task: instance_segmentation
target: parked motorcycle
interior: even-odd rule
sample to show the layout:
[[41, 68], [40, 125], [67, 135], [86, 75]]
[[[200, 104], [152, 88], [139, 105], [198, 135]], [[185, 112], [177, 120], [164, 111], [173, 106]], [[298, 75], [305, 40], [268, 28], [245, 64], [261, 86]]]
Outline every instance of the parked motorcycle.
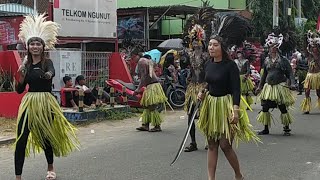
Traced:
[[[126, 91], [128, 102], [129, 107], [142, 108], [140, 101], [142, 97], [143, 92], [146, 88], [144, 86], [140, 94], [133, 95], [135, 90], [137, 89], [137, 85], [136, 85], [132, 83], [126, 83], [120, 80], [112, 79], [110, 79], [106, 81], [106, 83], [109, 87], [113, 87], [115, 89], [115, 93], [117, 100], [118, 103], [123, 104], [124, 102], [124, 98], [122, 94], [123, 87], [126, 87]], [[172, 81], [165, 81], [165, 79], [164, 78], [160, 78], [160, 82], [168, 99], [169, 104], [174, 108], [181, 108], [184, 106], [185, 96], [185, 91], [184, 87], [178, 84], [174, 84]]]
[[122, 93], [123, 87], [126, 87], [126, 93], [129, 107], [142, 108], [141, 104], [140, 106], [140, 101], [142, 97], [143, 92], [145, 89], [145, 87], [143, 87], [141, 93], [137, 94], [134, 95], [134, 92], [137, 88], [137, 86], [132, 83], [126, 83], [121, 80], [115, 79], [110, 79], [106, 81], [106, 83], [109, 87], [113, 87], [115, 90], [115, 95], [118, 103], [123, 104], [124, 104], [124, 98]]
[[185, 102], [186, 88], [180, 84], [178, 83], [174, 83], [172, 78], [170, 77], [161, 77], [160, 80], [160, 82], [166, 95], [168, 99], [169, 104], [175, 109], [179, 109], [184, 107]]

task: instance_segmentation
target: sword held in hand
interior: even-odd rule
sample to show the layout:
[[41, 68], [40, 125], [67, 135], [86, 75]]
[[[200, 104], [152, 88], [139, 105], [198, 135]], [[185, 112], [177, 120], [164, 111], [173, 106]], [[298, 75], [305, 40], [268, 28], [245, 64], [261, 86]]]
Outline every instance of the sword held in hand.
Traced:
[[198, 113], [201, 102], [199, 99], [194, 109], [194, 111], [192, 115], [192, 118], [189, 125], [188, 126], [187, 130], [182, 141], [179, 149], [174, 159], [171, 163], [170, 166], [171, 166], [177, 161], [181, 154], [187, 140], [192, 126], [196, 116], [197, 116], [197, 112]]

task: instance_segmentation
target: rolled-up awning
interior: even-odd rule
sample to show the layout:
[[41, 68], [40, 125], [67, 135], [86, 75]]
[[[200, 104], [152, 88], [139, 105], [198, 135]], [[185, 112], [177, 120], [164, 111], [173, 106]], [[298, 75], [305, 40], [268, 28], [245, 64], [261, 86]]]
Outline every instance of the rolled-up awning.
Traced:
[[33, 14], [34, 10], [31, 8], [20, 4], [12, 3], [7, 3], [5, 4], [0, 4], [0, 17], [3, 16], [13, 16], [18, 15]]

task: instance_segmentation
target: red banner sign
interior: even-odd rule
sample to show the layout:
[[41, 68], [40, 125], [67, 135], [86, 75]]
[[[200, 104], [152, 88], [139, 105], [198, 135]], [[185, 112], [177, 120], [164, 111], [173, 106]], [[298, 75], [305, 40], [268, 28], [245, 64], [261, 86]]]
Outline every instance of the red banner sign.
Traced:
[[21, 17], [6, 17], [0, 18], [0, 44], [4, 45], [5, 44], [7, 45], [12, 44], [16, 44], [18, 41], [19, 28], [20, 24], [24, 18], [25, 17], [19, 16]]

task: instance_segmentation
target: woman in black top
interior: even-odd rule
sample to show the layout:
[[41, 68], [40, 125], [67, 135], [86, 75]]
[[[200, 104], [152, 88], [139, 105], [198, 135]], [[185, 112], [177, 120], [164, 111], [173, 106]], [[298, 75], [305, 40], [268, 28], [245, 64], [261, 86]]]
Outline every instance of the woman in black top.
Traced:
[[[207, 87], [199, 93], [198, 98], [202, 100], [199, 120], [197, 125], [207, 138], [209, 146], [208, 155], [208, 172], [209, 180], [214, 180], [216, 170], [218, 155], [218, 147], [220, 146], [233, 169], [234, 169], [236, 180], [242, 180], [243, 176], [240, 171], [240, 167], [236, 154], [232, 148], [232, 143], [234, 139], [237, 143], [239, 140], [248, 141], [252, 140], [259, 141], [259, 139], [252, 130], [245, 108], [247, 107], [240, 105], [241, 94], [240, 89], [240, 79], [239, 70], [235, 62], [230, 59], [226, 50], [229, 42], [225, 40], [230, 38], [225, 37], [230, 34], [220, 34], [219, 31], [224, 32], [230, 32], [230, 28], [238, 30], [244, 27], [232, 28], [233, 23], [238, 22], [237, 25], [243, 21], [240, 17], [231, 15], [221, 16], [220, 22], [224, 22], [227, 24], [218, 24], [217, 27], [228, 26], [224, 28], [220, 28], [220, 30], [210, 38], [208, 49], [211, 59], [205, 64], [205, 80], [207, 83]], [[245, 27], [247, 24], [241, 24]], [[242, 33], [241, 36], [244, 37]]]
[[[75, 129], [67, 120], [64, 116], [60, 107], [55, 97], [51, 94], [52, 88], [52, 79], [55, 74], [55, 70], [52, 61], [46, 58], [44, 52], [45, 47], [52, 47], [55, 39], [55, 35], [57, 31], [57, 24], [50, 22], [42, 23], [45, 19], [43, 14], [38, 16], [29, 16], [22, 22], [19, 37], [26, 43], [28, 54], [26, 59], [20, 67], [18, 71], [20, 77], [17, 86], [17, 93], [22, 94], [28, 84], [28, 93], [24, 96], [20, 105], [18, 115], [17, 136], [15, 144], [15, 169], [16, 179], [20, 180], [25, 157], [29, 155], [31, 150], [35, 153], [40, 152], [43, 148], [48, 164], [46, 179], [56, 179], [56, 175], [53, 168], [53, 155], [58, 157], [65, 156], [74, 149], [78, 147], [78, 142], [74, 133]], [[29, 32], [35, 33], [30, 36]]]

